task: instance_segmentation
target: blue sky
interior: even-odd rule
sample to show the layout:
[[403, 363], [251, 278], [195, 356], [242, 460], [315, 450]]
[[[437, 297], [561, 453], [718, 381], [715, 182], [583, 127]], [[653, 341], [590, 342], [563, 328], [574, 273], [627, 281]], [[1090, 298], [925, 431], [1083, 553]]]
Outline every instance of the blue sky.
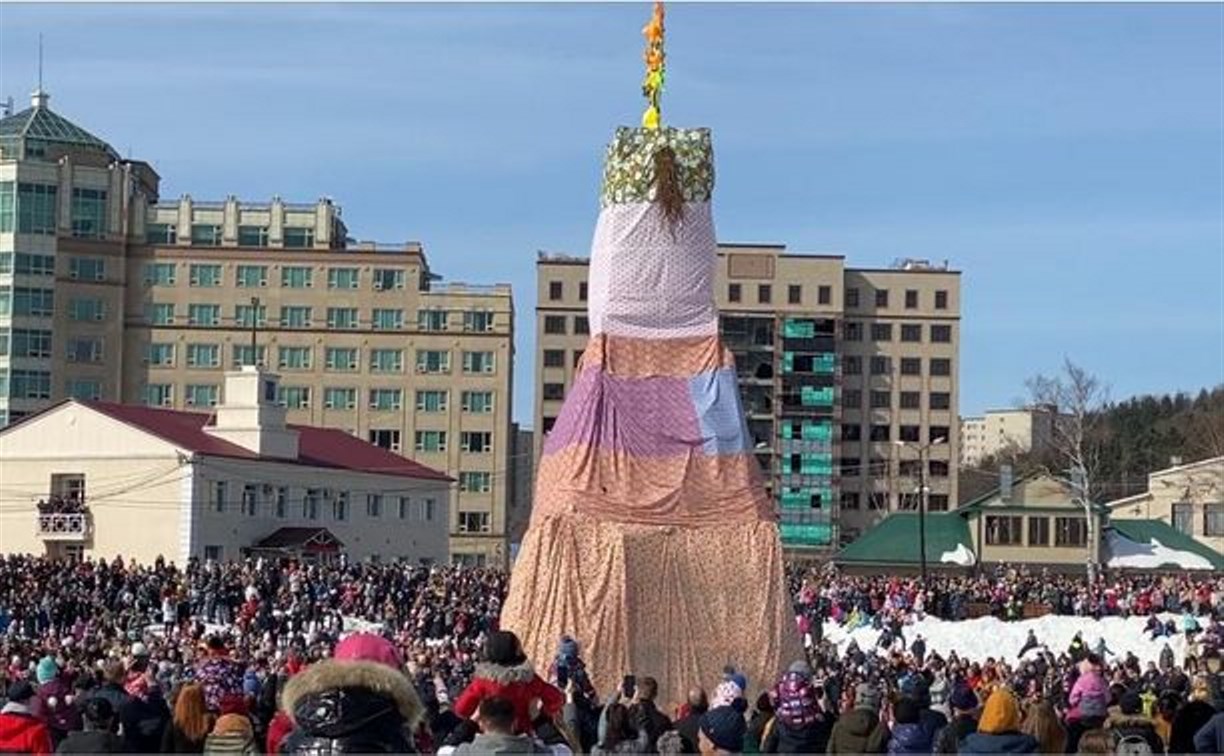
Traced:
[[[715, 212], [722, 240], [786, 243], [793, 251], [846, 254], [850, 265], [883, 266], [900, 257], [946, 259], [963, 272], [962, 414], [1019, 400], [1026, 376], [1055, 370], [1066, 354], [1101, 375], [1116, 397], [1213, 385], [1224, 378], [1224, 5], [766, 4], [672, 4], [668, 15], [669, 89], [663, 101], [668, 122], [714, 128], [719, 177]], [[519, 318], [516, 417], [531, 419], [535, 254], [538, 249], [586, 254], [593, 226], [602, 148], [615, 125], [639, 118], [640, 29], [650, 13], [647, 5], [22, 5], [0, 4], [0, 94], [24, 102], [36, 79], [37, 34], [46, 37], [46, 83], [54, 108], [136, 157], [152, 161], [163, 177], [163, 196], [337, 199], [354, 237], [383, 241], [422, 240], [435, 268], [449, 279], [514, 284]]]

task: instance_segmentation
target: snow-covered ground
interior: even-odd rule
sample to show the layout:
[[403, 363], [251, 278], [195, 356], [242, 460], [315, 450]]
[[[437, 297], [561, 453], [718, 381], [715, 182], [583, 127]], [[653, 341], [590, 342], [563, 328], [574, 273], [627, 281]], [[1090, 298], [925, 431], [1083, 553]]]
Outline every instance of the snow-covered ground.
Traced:
[[[1015, 661], [1031, 627], [1040, 643], [1046, 644], [1055, 655], [1067, 649], [1078, 630], [1090, 650], [1095, 648], [1099, 638], [1104, 637], [1109, 650], [1121, 658], [1131, 651], [1145, 664], [1149, 661], [1156, 662], [1165, 642], [1169, 643], [1179, 664], [1186, 654], [1186, 640], [1184, 634], [1153, 641], [1142, 631], [1147, 618], [1137, 617], [1126, 618], [1108, 617], [1098, 620], [1087, 618], [1049, 615], [1039, 618], [1006, 623], [994, 617], [960, 621], [945, 621], [928, 617], [904, 628], [907, 647], [919, 633], [926, 639], [928, 653], [937, 652], [943, 657], [954, 650], [959, 657], [981, 662], [990, 657]], [[874, 648], [880, 632], [868, 626], [859, 628], [851, 633], [835, 623], [825, 622], [825, 638], [844, 650], [852, 637], [864, 651]], [[1172, 615], [1161, 615], [1162, 620], [1176, 618]], [[1025, 657], [1038, 653], [1031, 650]]]

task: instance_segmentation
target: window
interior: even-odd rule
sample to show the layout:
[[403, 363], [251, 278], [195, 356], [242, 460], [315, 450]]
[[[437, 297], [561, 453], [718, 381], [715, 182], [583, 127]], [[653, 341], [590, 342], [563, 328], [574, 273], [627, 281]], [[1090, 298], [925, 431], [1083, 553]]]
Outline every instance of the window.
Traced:
[[563, 383], [549, 382], [543, 384], [542, 395], [543, 400], [560, 400], [564, 399], [565, 391], [565, 387]]
[[889, 375], [891, 372], [891, 359], [886, 356], [872, 356], [870, 359], [870, 375]]
[[325, 370], [332, 372], [351, 372], [358, 370], [359, 353], [358, 348], [349, 348], [325, 347]]
[[490, 532], [490, 518], [489, 513], [481, 512], [458, 512], [458, 530], [462, 533], [485, 533]]
[[308, 409], [310, 405], [310, 388], [303, 386], [278, 386], [278, 403], [289, 409]]
[[99, 298], [72, 298], [69, 302], [69, 318], [74, 321], [102, 321], [105, 317], [105, 311], [104, 302]]
[[818, 295], [817, 300], [819, 305], [827, 305], [831, 304], [832, 295], [832, 290], [830, 286], [826, 285], [820, 285], [818, 288]]
[[902, 324], [900, 333], [902, 342], [908, 342], [912, 343], [921, 342], [922, 334], [922, 326], [919, 324]]
[[920, 443], [920, 426], [916, 425], [901, 425], [899, 429], [899, 440], [903, 442], [912, 443]]
[[1045, 517], [1038, 517], [1030, 516], [1028, 519], [1028, 546], [1050, 546], [1049, 518]]
[[493, 392], [489, 391], [463, 391], [461, 397], [461, 403], [462, 411], [474, 414], [485, 414], [493, 412]]
[[401, 496], [397, 498], [397, 513], [398, 519], [403, 520], [408, 519], [411, 509], [410, 497]]
[[72, 280], [89, 281], [103, 281], [105, 277], [105, 260], [100, 258], [71, 257], [69, 261], [69, 276]]
[[546, 316], [544, 319], [544, 332], [547, 334], [566, 334], [566, 316]]
[[951, 363], [950, 359], [944, 358], [932, 358], [930, 361], [930, 374], [933, 376], [949, 376], [951, 372]]
[[931, 477], [945, 478], [948, 477], [949, 471], [949, 463], [945, 460], [929, 460], [929, 473]]
[[588, 281], [581, 281], [579, 284], [579, 301], [584, 302], [588, 300]]
[[891, 434], [891, 427], [886, 424], [874, 424], [870, 426], [870, 440], [874, 442], [889, 442]]
[[887, 342], [892, 340], [892, 325], [889, 323], [873, 323], [871, 326], [871, 337], [873, 341], [880, 342]]
[[870, 405], [872, 409], [880, 409], [889, 408], [891, 404], [891, 396], [889, 391], [870, 391]]
[[174, 303], [150, 303], [147, 307], [146, 316], [150, 323], [157, 326], [172, 325], [174, 322]]
[[403, 349], [370, 349], [369, 370], [373, 373], [403, 373]]
[[176, 280], [176, 263], [147, 263], [144, 268], [144, 282], [146, 285], [167, 286], [171, 286], [175, 284]]
[[887, 308], [889, 301], [889, 290], [885, 289], [877, 289], [875, 292], [875, 306], [878, 308]]
[[861, 468], [861, 458], [841, 458], [839, 465], [840, 474], [844, 477], [859, 477]]
[[844, 339], [849, 342], [858, 342], [862, 341], [863, 331], [862, 322], [846, 322], [844, 325]]
[[258, 489], [257, 485], [248, 483], [243, 486], [241, 502], [241, 510], [243, 514], [249, 517], [253, 517], [257, 515], [258, 501]]
[[987, 545], [1008, 546], [1020, 545], [1022, 541], [1022, 526], [1023, 518], [1019, 516], [986, 516], [985, 520], [986, 540]]
[[193, 224], [191, 227], [191, 244], [198, 246], [220, 246], [222, 241], [222, 226], [214, 224]]
[[239, 304], [235, 306], [235, 324], [240, 327], [247, 328], [251, 328], [256, 326], [261, 327], [265, 326], [267, 321], [267, 307], [263, 305]]
[[846, 510], [858, 510], [860, 507], [860, 494], [857, 492], [844, 491], [840, 493], [840, 508]]
[[857, 409], [861, 408], [863, 401], [863, 396], [861, 391], [856, 389], [843, 390], [843, 397], [842, 406], [848, 408]]
[[772, 288], [770, 284], [759, 284], [757, 298], [759, 304], [766, 304], [771, 302], [772, 296]]
[[466, 453], [481, 454], [488, 453], [492, 450], [492, 433], [488, 431], [463, 431], [460, 436], [461, 440], [460, 446], [462, 451]]
[[403, 270], [395, 269], [376, 269], [373, 270], [372, 281], [373, 288], [377, 291], [396, 290], [402, 290], [405, 286], [405, 274]]
[[248, 344], [234, 344], [231, 349], [232, 359], [232, 363], [235, 367], [239, 367], [249, 365], [266, 365], [266, 346], [260, 345], [254, 349]]
[[219, 545], [206, 545], [204, 548], [204, 560], [207, 562], [220, 562], [223, 554], [223, 547]]
[[283, 230], [283, 246], [286, 248], [310, 248], [314, 246], [315, 242], [315, 229], [312, 227], [285, 227]]
[[916, 376], [921, 375], [921, 358], [906, 358], [901, 358], [900, 365], [900, 371], [903, 376]]
[[576, 316], [574, 319], [574, 335], [584, 335], [589, 334], [589, 322], [587, 316]]
[[951, 326], [947, 325], [932, 325], [930, 329], [931, 335], [931, 341], [934, 343], [950, 343], [951, 339]]
[[947, 442], [950, 437], [950, 431], [948, 426], [930, 426], [928, 430], [928, 443]]
[[549, 281], [549, 301], [559, 301], [563, 299], [563, 282], [559, 281]]
[[267, 226], [240, 225], [238, 228], [238, 245], [242, 247], [267, 247], [269, 243], [269, 230]]
[[302, 517], [306, 519], [317, 520], [319, 516], [319, 503], [322, 497], [322, 489], [316, 488], [307, 488], [303, 500]]
[[849, 287], [844, 290], [845, 308], [855, 308], [859, 307], [860, 301], [859, 288]]
[[215, 304], [189, 304], [188, 320], [190, 325], [197, 326], [215, 326], [219, 324], [220, 320], [220, 306]]
[[366, 513], [368, 517], [375, 518], [381, 517], [382, 507], [382, 495], [378, 494], [367, 494], [366, 499]]
[[494, 353], [490, 351], [463, 351], [463, 372], [468, 374], [483, 373], [494, 373]]
[[55, 235], [57, 226], [57, 187], [50, 184], [18, 183], [16, 210], [17, 216], [17, 229], [18, 233]]
[[1216, 503], [1208, 503], [1204, 505], [1204, 535], [1209, 537], [1214, 536], [1224, 536], [1224, 504]]
[[15, 357], [50, 358], [52, 354], [52, 334], [51, 330], [33, 329], [14, 329], [11, 333], [11, 354]]
[[355, 409], [356, 404], [357, 392], [355, 388], [343, 387], [328, 387], [324, 389], [324, 409], [349, 410]]
[[445, 374], [450, 372], [450, 350], [416, 350], [416, 369], [417, 373]]
[[920, 392], [910, 391], [902, 391], [900, 395], [900, 405], [901, 409], [921, 409], [921, 396]]
[[375, 330], [399, 330], [403, 328], [403, 310], [396, 308], [375, 308], [372, 312], [371, 328]]
[[71, 219], [73, 237], [83, 238], [102, 238], [107, 232], [106, 211], [107, 192], [103, 189], [81, 188], [73, 187], [72, 192]]
[[432, 431], [416, 431], [415, 436], [414, 448], [418, 452], [446, 452], [446, 432], [434, 430]]
[[9, 382], [9, 398], [28, 399], [50, 399], [50, 383], [51, 377], [49, 371], [29, 370], [21, 370], [15, 369], [10, 371]]
[[15, 184], [11, 181], [6, 182], [0, 182], [0, 233], [12, 233], [15, 227], [16, 205]]
[[280, 312], [280, 323], [282, 328], [292, 328], [305, 329], [311, 327], [312, 319], [312, 308], [309, 306], [282, 306]]
[[474, 310], [463, 312], [463, 330], [466, 332], [489, 332], [494, 330], [494, 319], [495, 313], [488, 311], [481, 311]]
[[737, 283], [732, 283], [728, 285], [728, 301], [730, 302], [737, 303], [741, 301], [742, 297], [742, 292], [741, 285]]
[[151, 223], [146, 225], [146, 243], [150, 245], [173, 245], [177, 243], [177, 229], [175, 224], [157, 223]]
[[487, 472], [459, 472], [459, 479], [460, 491], [466, 493], [485, 493], [491, 491], [491, 473]]
[[1193, 504], [1188, 502], [1182, 502], [1172, 504], [1172, 526], [1178, 531], [1187, 535], [1193, 535]]
[[222, 270], [220, 265], [210, 264], [191, 264], [189, 268], [189, 285], [193, 287], [219, 287], [221, 283]]
[[[15, 253], [15, 264], [12, 271], [18, 274], [44, 276], [53, 276], [55, 272], [55, 258], [50, 255], [20, 253]], [[0, 272], [6, 272], [1, 269]]]
[[170, 367], [174, 365], [175, 345], [172, 343], [149, 343], [146, 348], [146, 360], [150, 366], [159, 367]]
[[446, 412], [448, 408], [448, 398], [449, 392], [445, 390], [417, 390], [415, 397], [415, 406], [417, 411], [434, 413], [439, 412]]
[[802, 303], [802, 289], [801, 285], [795, 284], [790, 284], [788, 287], [788, 303], [797, 305]]
[[861, 431], [861, 426], [857, 423], [841, 424], [841, 439], [844, 441], [860, 441], [862, 436]]
[[948, 410], [950, 407], [950, 394], [945, 392], [932, 392], [929, 396], [929, 408], [932, 410]]
[[267, 286], [267, 266], [259, 265], [238, 265], [236, 271], [236, 286], [244, 288], [258, 288]]
[[276, 488], [274, 504], [275, 516], [280, 519], [287, 517], [289, 491], [288, 487], [282, 486]]
[[425, 521], [433, 521], [435, 517], [436, 501], [432, 498], [428, 498], [422, 501], [422, 519]]
[[370, 389], [369, 394], [369, 409], [379, 411], [393, 411], [401, 409], [402, 405], [402, 390], [397, 388], [381, 388], [377, 389]]
[[185, 387], [185, 402], [188, 407], [214, 407], [217, 403], [219, 392], [218, 386], [213, 384], [190, 384]]
[[168, 407], [173, 405], [173, 386], [170, 384], [147, 384], [145, 388], [145, 402], [148, 406], [157, 407]]
[[1081, 517], [1055, 517], [1055, 546], [1062, 547], [1083, 547], [1087, 545], [1087, 521]]
[[905, 309], [917, 309], [919, 306], [919, 292], [916, 290], [905, 290]]
[[187, 367], [204, 368], [219, 367], [221, 363], [220, 356], [220, 346], [216, 344], [187, 344]]
[[357, 329], [359, 324], [357, 308], [343, 307], [329, 307], [327, 310], [327, 327], [330, 329]]
[[52, 289], [21, 287], [13, 286], [12, 290], [12, 314], [39, 317], [52, 317], [54, 313], [54, 298]]
[[371, 429], [368, 434], [368, 439], [370, 444], [395, 452], [401, 451], [401, 431], [392, 429]]
[[313, 284], [313, 272], [312, 268], [304, 266], [284, 266], [281, 271], [281, 286], [287, 288], [310, 288]]
[[554, 367], [561, 368], [565, 366], [565, 350], [544, 350], [543, 355], [543, 361], [544, 367]]
[[928, 498], [927, 507], [928, 511], [937, 512], [941, 512], [948, 511], [949, 505], [949, 497], [945, 494], [928, 494]]
[[934, 303], [935, 309], [942, 310], [946, 310], [948, 307], [948, 292], [945, 290], [936, 290], [934, 298]]
[[862, 357], [851, 355], [845, 355], [842, 360], [843, 374], [848, 375], [861, 375], [862, 371]]
[[101, 398], [101, 386], [99, 381], [91, 379], [74, 379], [68, 381], [67, 388], [69, 396], [75, 399], [89, 401], [95, 401]]
[[574, 368], [578, 368], [581, 362], [583, 355], [583, 350], [574, 350], [572, 354], [572, 364]]
[[359, 269], [346, 267], [344, 268], [329, 268], [327, 272], [329, 289], [357, 289], [359, 286]]
[[307, 370], [311, 369], [311, 362], [312, 348], [308, 346], [278, 346], [278, 369]]

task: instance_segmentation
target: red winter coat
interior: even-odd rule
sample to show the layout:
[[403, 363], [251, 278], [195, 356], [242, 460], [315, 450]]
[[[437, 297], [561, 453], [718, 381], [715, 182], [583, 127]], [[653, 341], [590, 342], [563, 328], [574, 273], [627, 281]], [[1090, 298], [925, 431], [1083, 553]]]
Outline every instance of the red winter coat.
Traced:
[[278, 754], [281, 742], [294, 730], [294, 723], [289, 715], [283, 711], [278, 711], [270, 721], [266, 737], [266, 754]]
[[40, 721], [31, 715], [22, 711], [11, 711], [14, 705], [10, 704], [4, 713], [0, 713], [0, 753], [13, 754], [32, 754], [36, 756], [47, 756], [54, 751], [50, 730]]
[[530, 705], [533, 698], [541, 701], [541, 713], [550, 718], [562, 710], [565, 700], [560, 690], [546, 682], [536, 674], [530, 662], [524, 662], [519, 665], [506, 667], [501, 665], [483, 664], [478, 666], [471, 682], [455, 702], [454, 710], [461, 718], [470, 718], [478, 709], [481, 702], [488, 698], [499, 697], [507, 699], [514, 705], [516, 715], [515, 734], [531, 732]]

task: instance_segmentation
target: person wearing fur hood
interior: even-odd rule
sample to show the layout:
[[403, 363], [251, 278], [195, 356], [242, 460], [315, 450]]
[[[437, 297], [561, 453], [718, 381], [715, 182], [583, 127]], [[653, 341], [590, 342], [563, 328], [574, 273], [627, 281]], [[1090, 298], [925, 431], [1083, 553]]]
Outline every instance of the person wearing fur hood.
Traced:
[[293, 731], [280, 743], [281, 754], [416, 753], [412, 733], [425, 711], [416, 691], [404, 673], [399, 653], [389, 641], [376, 635], [361, 632], [348, 637], [337, 645], [332, 658], [312, 665], [288, 681], [282, 694], [281, 707], [293, 721]]
[[454, 709], [457, 715], [465, 719], [473, 716], [483, 700], [494, 697], [503, 698], [511, 702], [515, 709], [514, 734], [530, 733], [532, 729], [531, 701], [539, 698], [541, 714], [551, 719], [561, 712], [565, 703], [565, 698], [561, 691], [543, 680], [523, 653], [520, 641], [514, 633], [507, 631], [490, 632], [485, 644], [484, 653], [485, 661], [477, 666], [472, 680], [455, 702]]

